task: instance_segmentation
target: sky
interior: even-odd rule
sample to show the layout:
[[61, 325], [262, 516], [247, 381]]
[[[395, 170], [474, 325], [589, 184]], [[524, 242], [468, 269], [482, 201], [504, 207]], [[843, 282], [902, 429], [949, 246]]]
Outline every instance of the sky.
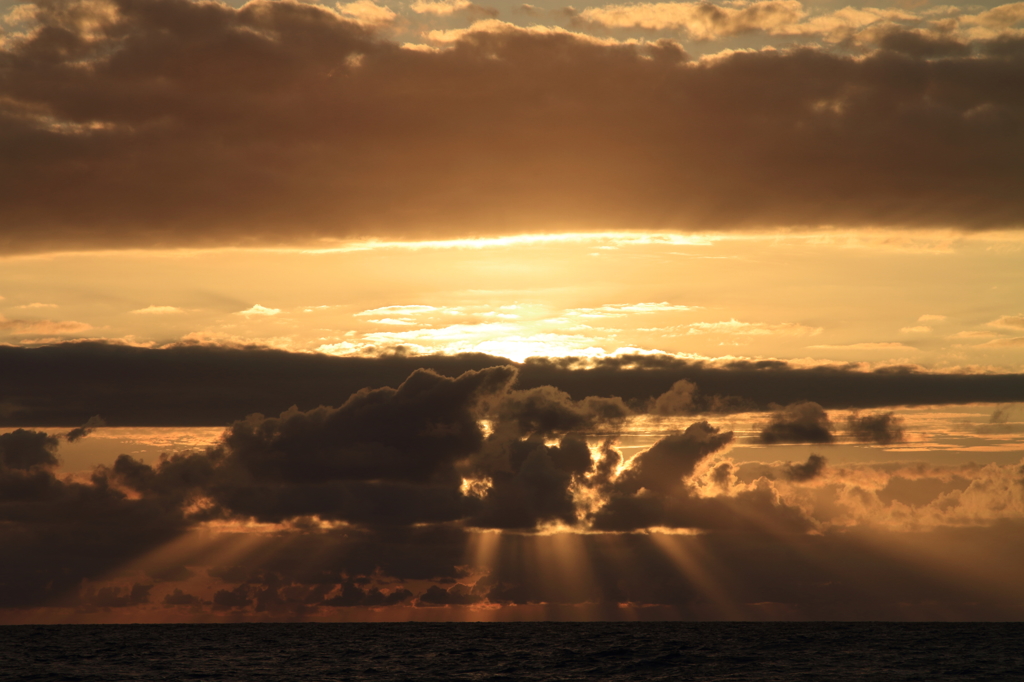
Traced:
[[0, 0], [0, 540], [0, 623], [494, 620], [1022, 620], [1024, 606], [1024, 162], [1024, 3], [941, 5], [925, 0], [855, 4], [785, 0], [585, 4], [255, 0], [249, 3], [182, 0]]

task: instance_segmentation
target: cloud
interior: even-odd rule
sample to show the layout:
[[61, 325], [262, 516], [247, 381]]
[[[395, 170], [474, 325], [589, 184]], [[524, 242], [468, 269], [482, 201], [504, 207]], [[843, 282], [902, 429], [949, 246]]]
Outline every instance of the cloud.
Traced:
[[652, 400], [649, 404], [648, 411], [652, 414], [661, 416], [690, 415], [705, 413], [722, 414], [746, 411], [753, 408], [754, 404], [747, 400], [733, 396], [710, 396], [702, 394], [694, 383], [685, 379], [681, 379], [673, 384], [669, 390]]
[[[447, 377], [417, 369], [395, 388], [358, 390], [335, 406], [288, 410], [275, 418], [254, 414], [235, 422], [212, 448], [165, 456], [152, 466], [124, 455], [83, 482], [55, 476], [59, 438], [24, 429], [0, 435], [0, 540], [10, 554], [0, 567], [0, 618], [18, 619], [19, 609], [57, 607], [81, 617], [138, 618], [138, 614], [194, 613], [197, 618], [289, 619], [340, 617], [342, 609], [384, 609], [380, 616], [410, 616], [414, 608], [490, 609], [496, 617], [514, 617], [517, 607], [595, 607], [608, 618], [623, 618], [622, 603], [643, 609], [671, 607], [673, 614], [707, 618], [755, 617], [763, 601], [788, 603], [795, 617], [896, 617], [941, 604], [955, 614], [1020, 615], [1019, 602], [1007, 606], [1007, 594], [1020, 594], [1016, 579], [991, 568], [1015, 565], [1024, 507], [1019, 464], [936, 468], [917, 463], [830, 466], [814, 453], [803, 463], [732, 462], [728, 453], [734, 434], [701, 420], [666, 436], [628, 461], [614, 448], [614, 432], [625, 410], [618, 399], [576, 399], [552, 387], [514, 388], [515, 368], [502, 366]], [[822, 423], [822, 413], [803, 404], [779, 411], [788, 421]], [[952, 552], [966, 561], [921, 569], [920, 558]], [[491, 483], [472, 496], [461, 492], [466, 477]], [[604, 431], [609, 437], [593, 451], [582, 436]], [[993, 413], [992, 422], [1008, 419], [1009, 408]], [[480, 532], [474, 529], [512, 528], [514, 533]], [[961, 580], [959, 570], [986, 580]]]
[[281, 313], [280, 309], [265, 307], [259, 304], [254, 304], [251, 308], [239, 312], [238, 314], [248, 317], [257, 316], [273, 316]]
[[580, 20], [617, 28], [636, 27], [656, 30], [673, 29], [684, 29], [694, 40], [709, 40], [756, 31], [772, 32], [792, 25], [807, 16], [802, 4], [796, 0], [764, 0], [727, 6], [701, 2], [681, 2], [641, 3], [629, 5], [610, 5], [587, 8], [578, 14]]
[[794, 323], [769, 324], [765, 323], [751, 323], [741, 322], [734, 319], [725, 322], [709, 323], [698, 322], [688, 325], [688, 334], [723, 334], [746, 335], [774, 335], [787, 336], [818, 335], [824, 330], [820, 327], [814, 328]]
[[65, 435], [65, 439], [69, 442], [75, 442], [88, 435], [100, 427], [105, 426], [105, 421], [97, 415], [92, 417], [81, 426], [71, 430]]
[[1012, 338], [1001, 338], [992, 340], [982, 344], [978, 344], [978, 347], [1015, 347], [1024, 345], [1024, 337], [1014, 337]]
[[468, 0], [439, 0], [435, 1], [423, 0], [416, 0], [409, 6], [414, 12], [422, 14], [433, 14], [441, 16], [450, 15], [458, 11], [468, 9], [474, 5]]
[[828, 349], [841, 350], [845, 349], [852, 350], [903, 350], [916, 351], [919, 349], [897, 342], [865, 342], [861, 343], [836, 345], [817, 345], [809, 346], [809, 348], [820, 349]]
[[693, 310], [694, 306], [676, 305], [665, 302], [656, 303], [650, 302], [648, 303], [624, 304], [608, 304], [593, 308], [580, 308], [565, 310], [564, 315], [570, 317], [597, 318], [616, 318], [634, 314], [645, 314], [665, 312], [675, 312]]
[[[936, 373], [903, 368], [868, 371], [838, 367], [798, 368], [776, 361], [757, 363], [739, 362], [718, 366], [660, 355], [625, 355], [577, 365], [571, 358], [555, 361], [536, 359], [517, 364], [503, 358], [480, 354], [415, 356], [347, 357], [211, 345], [180, 345], [160, 349], [87, 342], [28, 348], [0, 346], [0, 363], [6, 370], [0, 389], [0, 403], [9, 406], [0, 416], [0, 426], [56, 425], [76, 428], [98, 413], [112, 426], [224, 426], [250, 413], [279, 414], [296, 404], [302, 411], [336, 403], [339, 395], [348, 395], [364, 387], [397, 386], [416, 369], [429, 369], [449, 377], [468, 371], [513, 364], [518, 368], [516, 389], [552, 386], [578, 401], [590, 396], [619, 397], [635, 411], [659, 414], [707, 414], [771, 409], [772, 405], [811, 400], [828, 409], [868, 409], [908, 405], [1024, 402], [1024, 382], [1019, 374]], [[109, 377], [117, 377], [112, 391]]]
[[792, 443], [832, 443], [834, 439], [831, 428], [831, 422], [826, 412], [816, 403], [807, 401], [789, 405], [773, 414], [768, 423], [761, 428], [758, 438], [763, 444]]
[[9, 334], [21, 336], [34, 334], [43, 335], [63, 335], [78, 334], [93, 329], [90, 324], [73, 321], [31, 320], [9, 320], [0, 315], [0, 331], [7, 330]]
[[344, 16], [364, 25], [372, 26], [383, 25], [393, 22], [399, 16], [388, 7], [379, 5], [370, 0], [355, 0], [354, 2], [342, 3], [338, 2], [336, 6], [339, 12]]
[[1024, 315], [1010, 316], [1012, 315], [1004, 315], [987, 324], [991, 326], [1008, 329], [1024, 329]]
[[904, 440], [904, 433], [901, 419], [889, 412], [861, 416], [857, 414], [850, 415], [847, 419], [847, 430], [854, 439], [859, 442], [869, 442], [884, 445], [900, 442]]
[[[1021, 171], [1013, 152], [1019, 141], [1022, 104], [1001, 84], [1018, 77], [1022, 65], [1011, 38], [977, 45], [969, 56], [935, 59], [883, 50], [854, 57], [818, 48], [737, 52], [693, 62], [673, 40], [623, 42], [543, 27], [528, 29], [487, 24], [450, 35], [449, 48], [434, 52], [408, 50], [328, 8], [300, 2], [256, 0], [243, 6], [165, 0], [155, 12], [149, 3], [40, 3], [32, 11], [40, 30], [4, 42], [0, 116], [6, 135], [0, 141], [0, 246], [5, 254], [72, 249], [318, 243], [323, 238], [431, 238], [562, 229], [652, 229], [694, 231], [832, 226], [949, 227], [968, 229], [1019, 226], [1024, 212]], [[730, 17], [713, 30], [738, 30], [801, 11], [795, 3], [779, 1], [692, 10]]]
[[160, 315], [169, 314], [175, 314], [184, 312], [184, 310], [180, 308], [172, 306], [159, 306], [151, 305], [144, 308], [130, 311], [133, 314]]
[[917, 326], [907, 327], [900, 328], [900, 333], [928, 333], [932, 331], [932, 327], [921, 325]]
[[807, 462], [803, 464], [793, 464], [787, 465], [786, 470], [787, 477], [792, 481], [803, 482], [811, 480], [821, 475], [826, 465], [826, 458], [816, 454], [811, 454], [808, 458]]
[[51, 308], [55, 308], [60, 307], [56, 304], [40, 303], [39, 302], [16, 306], [16, 308], [21, 309], [32, 309]]

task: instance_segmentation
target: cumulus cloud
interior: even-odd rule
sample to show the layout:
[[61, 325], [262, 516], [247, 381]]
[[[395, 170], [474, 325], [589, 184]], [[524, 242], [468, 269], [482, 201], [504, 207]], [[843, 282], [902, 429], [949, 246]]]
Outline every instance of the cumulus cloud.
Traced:
[[852, 414], [847, 419], [847, 430], [854, 439], [859, 442], [870, 442], [885, 445], [903, 441], [904, 435], [902, 420], [891, 412], [866, 415]]
[[[58, 249], [274, 244], [334, 237], [416, 237], [478, 233], [482, 225], [503, 232], [545, 231], [560, 226], [694, 230], [832, 225], [949, 226], [967, 229], [1019, 225], [1023, 214], [1020, 167], [1012, 153], [1020, 133], [1021, 103], [1001, 84], [1018, 77], [1021, 68], [1013, 37], [979, 45], [969, 56], [936, 59], [886, 49], [855, 58], [816, 48], [733, 53], [695, 62], [672, 40], [623, 43], [545, 27], [526, 29], [490, 22], [449, 35], [448, 50], [407, 50], [336, 11], [308, 3], [258, 0], [240, 8], [181, 0], [164, 0], [157, 12], [150, 3], [39, 3], [31, 9], [37, 30], [4, 41], [0, 113], [6, 135], [0, 138], [0, 243], [5, 253]], [[735, 30], [799, 12], [797, 4], [781, 0], [692, 10], [714, 16], [707, 30]]]
[[817, 477], [821, 474], [826, 464], [826, 458], [816, 454], [811, 454], [806, 462], [802, 464], [791, 464], [787, 465], [786, 470], [787, 477], [792, 481], [801, 482], [808, 481]]
[[[679, 607], [679, 614], [724, 617], [755, 614], [752, 604], [792, 590], [787, 600], [804, 615], [891, 615], [915, 598], [961, 608], [968, 595], [975, 614], [1003, 614], [998, 603], [972, 590], [972, 580], [951, 598], [949, 579], [931, 585], [928, 576], [864, 539], [864, 531], [886, 546], [886, 527], [900, 532], [891, 546], [904, 546], [915, 527], [931, 531], [912, 538], [972, 557], [991, 557], [1018, 535], [1024, 504], [1018, 465], [947, 468], [911, 464], [830, 467], [815, 453], [804, 463], [736, 463], [728, 455], [734, 434], [701, 420], [668, 435], [629, 459], [615, 449], [615, 433], [627, 409], [619, 398], [576, 398], [550, 386], [516, 388], [516, 367], [499, 366], [447, 376], [417, 369], [394, 388], [363, 388], [333, 407], [288, 410], [274, 418], [255, 414], [232, 424], [219, 442], [205, 450], [173, 454], [152, 465], [124, 455], [83, 482], [56, 477], [58, 437], [23, 429], [0, 435], [0, 540], [12, 553], [0, 568], [0, 610], [53, 604], [87, 613], [187, 613], [235, 619], [323, 617], [348, 609], [456, 609], [593, 604], [620, 618], [619, 603]], [[776, 420], [791, 430], [827, 423], [822, 408], [804, 402], [779, 411]], [[852, 593], [830, 591], [840, 578], [855, 581]], [[1008, 421], [1011, 407], [993, 412], [992, 422]], [[253, 522], [272, 524], [262, 532], [244, 535]], [[706, 576], [713, 565], [723, 577], [717, 587]], [[887, 590], [861, 589], [885, 577]], [[725, 611], [709, 608], [723, 599], [735, 603]], [[595, 448], [586, 438], [596, 434], [604, 443]]]
[[767, 423], [761, 428], [758, 438], [763, 444], [792, 443], [832, 443], [834, 438], [830, 419], [824, 409], [817, 403], [806, 401], [789, 405], [775, 412]]

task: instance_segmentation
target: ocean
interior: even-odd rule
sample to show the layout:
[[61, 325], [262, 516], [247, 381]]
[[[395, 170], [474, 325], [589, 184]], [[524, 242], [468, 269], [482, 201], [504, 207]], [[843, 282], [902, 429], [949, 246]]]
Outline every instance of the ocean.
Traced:
[[113, 625], [0, 626], [0, 681], [92, 682], [185, 680], [290, 682], [340, 680], [578, 680], [810, 681], [873, 680], [884, 682], [908, 680], [1024, 680], [1024, 623], [573, 623], [533, 622], [529, 623], [477, 623]]

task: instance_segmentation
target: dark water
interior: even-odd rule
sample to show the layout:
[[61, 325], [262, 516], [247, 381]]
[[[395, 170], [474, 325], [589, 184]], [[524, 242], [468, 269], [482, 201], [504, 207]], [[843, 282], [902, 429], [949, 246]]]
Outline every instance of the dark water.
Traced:
[[310, 680], [765, 680], [879, 680], [1024, 680], [1024, 624], [754, 623], [546, 623], [462, 624], [313, 624], [38, 626], [0, 626], [0, 680], [120, 681], [125, 680], [305, 681]]

